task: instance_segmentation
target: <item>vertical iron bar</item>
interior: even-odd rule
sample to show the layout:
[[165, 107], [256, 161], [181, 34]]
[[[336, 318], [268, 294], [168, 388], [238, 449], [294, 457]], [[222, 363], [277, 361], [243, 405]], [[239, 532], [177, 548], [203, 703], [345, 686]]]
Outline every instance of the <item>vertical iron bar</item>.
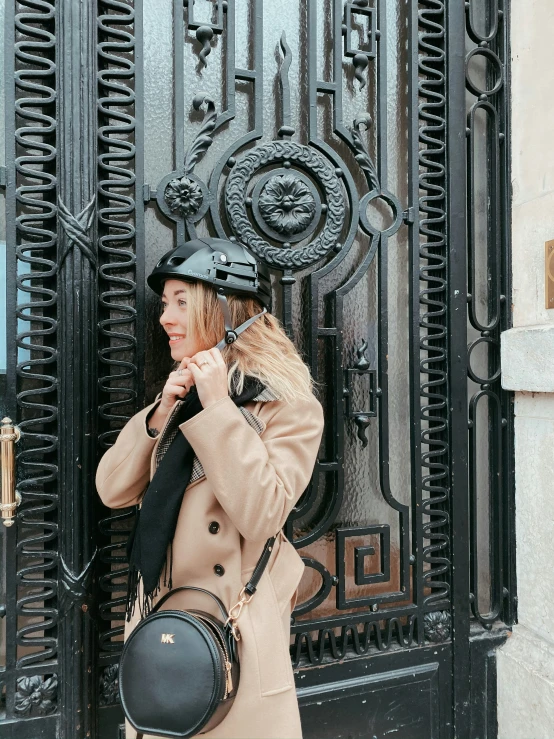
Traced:
[[[184, 124], [185, 120], [184, 99], [184, 13], [183, 0], [174, 0], [173, 5], [174, 11], [174, 47], [173, 51], [174, 59], [174, 134], [175, 138], [174, 149], [174, 169], [179, 170], [184, 165]], [[176, 223], [176, 241], [175, 246], [181, 245], [185, 240], [185, 221], [180, 219]]]
[[74, 739], [93, 735], [91, 717], [93, 662], [93, 635], [84, 600], [89, 578], [84, 574], [82, 582], [74, 583], [84, 573], [90, 572], [95, 538], [94, 515], [96, 496], [94, 481], [96, 456], [97, 356], [97, 295], [96, 264], [79, 247], [71, 234], [76, 221], [80, 222], [84, 233], [82, 239], [90, 238], [90, 247], [96, 259], [94, 218], [82, 217], [88, 207], [96, 208], [96, 7], [87, 0], [61, 0], [58, 13], [59, 33], [59, 67], [58, 94], [62, 104], [58, 107], [60, 148], [59, 173], [59, 232], [60, 254], [69, 251], [59, 271], [59, 341], [60, 475], [60, 592], [65, 594], [64, 618], [60, 620], [60, 658], [59, 703], [62, 708], [61, 738]]
[[[500, 128], [504, 135], [500, 156], [501, 162], [500, 189], [503, 206], [501, 232], [501, 239], [503, 247], [503, 261], [500, 330], [504, 331], [512, 327], [512, 260], [511, 237], [511, 69], [510, 61], [511, 15], [511, 0], [503, 0], [502, 9], [501, 59], [505, 66], [505, 79], [503, 104], [499, 106], [499, 120]], [[504, 622], [511, 625], [517, 621], [517, 601], [515, 515], [515, 497], [514, 493], [515, 477], [514, 426], [514, 393], [501, 390], [501, 398], [503, 413], [503, 467], [504, 489], [501, 493], [506, 496], [504, 511], [504, 525], [506, 533], [504, 540], [504, 587], [508, 590], [509, 598], [505, 603], [503, 614]]]
[[134, 78], [135, 100], [135, 130], [134, 134], [135, 148], [135, 189], [134, 198], [135, 220], [135, 274], [136, 290], [135, 303], [136, 311], [135, 316], [136, 360], [137, 376], [135, 381], [137, 392], [137, 399], [143, 399], [145, 395], [145, 374], [144, 370], [145, 356], [145, 343], [140, 338], [146, 336], [146, 273], [145, 214], [145, 204], [142, 192], [144, 181], [144, 83], [143, 34], [143, 0], [134, 0], [135, 17], [134, 24], [135, 46], [135, 74]]
[[452, 608], [454, 736], [460, 739], [470, 737], [470, 685], [469, 638], [470, 623], [469, 612], [469, 531], [467, 381], [467, 293], [466, 254], [466, 194], [465, 95], [465, 26], [464, 5], [456, 0], [447, 0], [447, 83], [448, 87], [447, 140], [448, 255], [449, 329], [448, 366], [450, 394], [451, 504], [451, 551], [453, 572], [452, 585]]

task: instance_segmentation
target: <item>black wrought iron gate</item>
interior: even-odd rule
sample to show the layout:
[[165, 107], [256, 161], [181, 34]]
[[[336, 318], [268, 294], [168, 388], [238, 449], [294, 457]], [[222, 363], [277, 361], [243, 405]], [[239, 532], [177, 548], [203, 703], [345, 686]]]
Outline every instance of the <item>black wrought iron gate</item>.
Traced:
[[157, 324], [157, 303], [145, 288], [145, 276], [162, 253], [194, 233], [228, 235], [241, 240], [273, 269], [275, 310], [309, 362], [326, 412], [326, 431], [314, 477], [286, 527], [308, 566], [293, 619], [291, 647], [306, 737], [395, 737], [399, 739], [495, 737], [495, 656], [516, 609], [513, 552], [511, 399], [499, 387], [499, 335], [510, 323], [508, 169], [508, 9], [505, 0], [205, 0], [6, 0], [0, 4], [5, 30], [5, 166], [0, 171], [4, 203], [6, 297], [0, 410], [20, 427], [16, 471], [21, 499], [15, 526], [1, 527], [0, 634], [0, 734], [18, 739], [94, 737], [116, 739], [123, 716], [117, 700], [117, 662], [122, 643], [125, 578], [124, 542], [133, 511], [107, 511], [95, 497], [95, 465], [129, 417], [151, 400], [168, 370], [168, 355]]

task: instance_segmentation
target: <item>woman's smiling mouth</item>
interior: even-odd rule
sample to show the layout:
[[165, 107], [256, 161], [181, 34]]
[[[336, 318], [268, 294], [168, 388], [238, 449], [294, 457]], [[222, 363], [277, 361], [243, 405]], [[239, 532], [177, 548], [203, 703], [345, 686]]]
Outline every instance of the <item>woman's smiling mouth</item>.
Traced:
[[185, 335], [171, 334], [169, 334], [169, 343], [176, 343], [181, 340], [185, 338]]

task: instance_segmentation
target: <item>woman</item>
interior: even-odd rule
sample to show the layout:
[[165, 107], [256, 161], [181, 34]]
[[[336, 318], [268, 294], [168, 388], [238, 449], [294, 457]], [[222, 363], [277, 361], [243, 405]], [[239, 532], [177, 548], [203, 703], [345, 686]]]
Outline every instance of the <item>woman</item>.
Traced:
[[[221, 239], [197, 239], [164, 255], [147, 281], [162, 298], [161, 324], [169, 336], [170, 355], [178, 363], [155, 402], [131, 418], [100, 462], [96, 480], [100, 498], [111, 508], [142, 505], [130, 547], [130, 593], [125, 638], [154, 603], [172, 587], [191, 585], [209, 589], [230, 609], [256, 565], [267, 539], [279, 533], [256, 593], [239, 617], [241, 674], [238, 691], [230, 712], [217, 727], [202, 735], [208, 739], [299, 739], [301, 726], [289, 650], [290, 617], [305, 564], [280, 529], [311, 478], [323, 430], [323, 416], [308, 369], [275, 318], [266, 312], [270, 297], [269, 274], [242, 246]], [[187, 593], [171, 595], [167, 608], [210, 608], [204, 595]], [[136, 734], [127, 724], [127, 738]]]

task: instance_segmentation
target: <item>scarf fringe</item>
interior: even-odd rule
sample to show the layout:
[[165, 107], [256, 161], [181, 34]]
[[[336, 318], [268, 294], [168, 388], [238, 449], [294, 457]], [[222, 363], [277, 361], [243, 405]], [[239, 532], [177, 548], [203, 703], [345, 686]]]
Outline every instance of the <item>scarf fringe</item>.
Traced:
[[[147, 617], [151, 612], [154, 605], [154, 601], [161, 591], [162, 587], [162, 576], [153, 591], [145, 593], [143, 581], [140, 571], [130, 564], [128, 574], [128, 582], [125, 613], [127, 622], [130, 622], [135, 612], [138, 603], [141, 620]], [[169, 548], [169, 554], [164, 565], [163, 586], [170, 590], [173, 588], [172, 576], [173, 560], [173, 543], [171, 542]], [[139, 598], [139, 590], [142, 583], [142, 596]]]

